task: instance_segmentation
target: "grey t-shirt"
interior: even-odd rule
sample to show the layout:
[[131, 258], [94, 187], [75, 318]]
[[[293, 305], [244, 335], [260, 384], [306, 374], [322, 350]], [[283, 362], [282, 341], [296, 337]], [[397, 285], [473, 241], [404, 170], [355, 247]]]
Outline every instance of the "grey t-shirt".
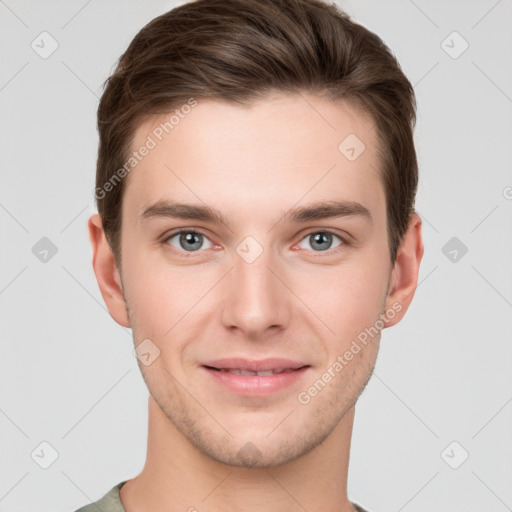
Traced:
[[[126, 481], [122, 481], [114, 487], [99, 500], [83, 507], [77, 510], [76, 512], [126, 512], [120, 500], [119, 491]], [[357, 512], [370, 512], [354, 503], [353, 504]]]

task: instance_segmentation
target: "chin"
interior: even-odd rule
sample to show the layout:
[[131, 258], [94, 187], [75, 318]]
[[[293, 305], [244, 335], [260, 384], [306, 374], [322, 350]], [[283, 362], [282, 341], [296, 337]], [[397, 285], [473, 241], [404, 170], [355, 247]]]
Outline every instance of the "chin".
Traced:
[[188, 431], [187, 436], [190, 442], [202, 453], [214, 460], [226, 465], [242, 468], [268, 468], [275, 467], [289, 463], [309, 452], [323, 441], [328, 434], [323, 432], [310, 433], [309, 438], [303, 438], [298, 432], [294, 435], [289, 433], [285, 436], [273, 435], [273, 439], [267, 437], [268, 432], [262, 433], [258, 436], [253, 436], [251, 440], [247, 440], [247, 436], [242, 436], [246, 439], [224, 436], [214, 439], [211, 434], [206, 437], [200, 432], [194, 432]]

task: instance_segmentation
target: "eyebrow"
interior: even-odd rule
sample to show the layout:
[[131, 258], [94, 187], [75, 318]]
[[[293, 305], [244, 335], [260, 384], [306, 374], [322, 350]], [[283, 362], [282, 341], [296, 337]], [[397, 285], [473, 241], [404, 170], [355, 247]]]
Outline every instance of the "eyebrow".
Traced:
[[[283, 211], [279, 222], [283, 220], [292, 223], [298, 224], [316, 220], [352, 216], [358, 216], [363, 218], [371, 223], [373, 222], [372, 216], [368, 208], [359, 203], [352, 201], [322, 201], [305, 206]], [[230, 225], [227, 219], [219, 210], [206, 205], [182, 203], [168, 200], [160, 200], [149, 206], [143, 210], [139, 217], [141, 223], [153, 218], [177, 218], [181, 219], [203, 221], [218, 224]]]

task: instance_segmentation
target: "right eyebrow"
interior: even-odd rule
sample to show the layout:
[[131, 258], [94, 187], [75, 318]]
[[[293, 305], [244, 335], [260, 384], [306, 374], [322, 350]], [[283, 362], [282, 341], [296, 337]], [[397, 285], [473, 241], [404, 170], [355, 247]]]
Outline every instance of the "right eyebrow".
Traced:
[[156, 202], [148, 207], [140, 214], [139, 218], [140, 222], [153, 218], [175, 218], [206, 221], [214, 223], [227, 225], [227, 220], [221, 212], [213, 208], [204, 205], [180, 203], [166, 200], [162, 200]]

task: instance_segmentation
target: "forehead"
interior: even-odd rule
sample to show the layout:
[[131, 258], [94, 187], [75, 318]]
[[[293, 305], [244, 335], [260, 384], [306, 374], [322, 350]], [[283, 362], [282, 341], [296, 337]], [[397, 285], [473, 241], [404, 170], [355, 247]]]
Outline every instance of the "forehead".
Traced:
[[317, 200], [340, 200], [357, 201], [372, 209], [382, 206], [384, 199], [379, 167], [376, 130], [371, 116], [344, 102], [335, 102], [302, 93], [294, 95], [277, 94], [246, 106], [211, 100], [198, 100], [195, 106], [182, 109], [178, 106], [168, 114], [148, 118], [137, 128], [132, 145], [133, 152], [145, 147], [149, 148], [129, 175], [122, 206], [134, 214], [139, 213], [151, 203], [166, 198], [174, 200], [208, 204], [225, 211], [236, 210], [238, 214], [254, 215], [255, 211], [262, 213], [276, 203], [280, 207]]

